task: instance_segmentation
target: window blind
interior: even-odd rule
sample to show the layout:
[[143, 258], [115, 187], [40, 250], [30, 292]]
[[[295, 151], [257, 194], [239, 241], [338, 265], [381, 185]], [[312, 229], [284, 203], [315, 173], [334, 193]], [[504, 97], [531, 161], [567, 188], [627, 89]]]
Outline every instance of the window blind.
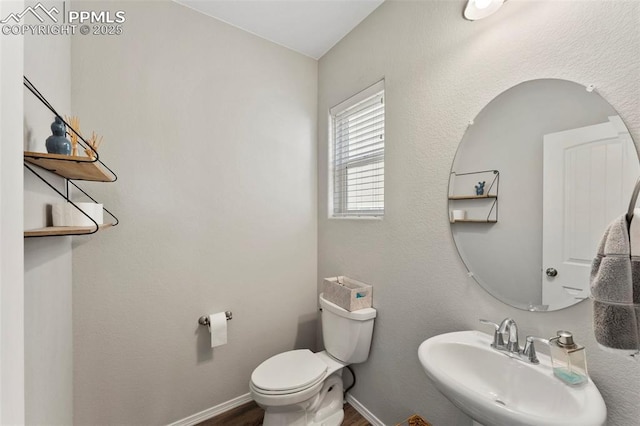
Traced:
[[384, 82], [382, 81], [331, 109], [332, 127], [333, 203], [332, 213], [334, 217], [362, 216], [382, 216], [384, 212], [384, 163], [385, 127]]

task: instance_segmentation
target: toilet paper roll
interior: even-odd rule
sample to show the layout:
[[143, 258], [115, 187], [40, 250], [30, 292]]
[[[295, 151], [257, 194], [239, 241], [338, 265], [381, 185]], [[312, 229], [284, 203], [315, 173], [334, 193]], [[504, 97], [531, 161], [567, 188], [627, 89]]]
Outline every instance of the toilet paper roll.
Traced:
[[227, 320], [225, 312], [221, 312], [209, 315], [209, 329], [211, 336], [211, 346], [212, 348], [223, 345], [227, 343]]
[[466, 211], [464, 210], [452, 210], [451, 215], [452, 222], [463, 220], [467, 219], [466, 218]]

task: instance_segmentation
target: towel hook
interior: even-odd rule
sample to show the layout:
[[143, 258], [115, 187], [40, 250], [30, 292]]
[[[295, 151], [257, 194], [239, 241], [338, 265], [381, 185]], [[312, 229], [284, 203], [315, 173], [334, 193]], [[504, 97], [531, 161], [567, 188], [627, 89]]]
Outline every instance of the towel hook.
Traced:
[[[201, 325], [208, 326], [210, 325], [210, 321], [208, 316], [201, 316], [198, 321], [199, 324]], [[232, 319], [232, 312], [230, 311], [225, 311], [226, 320], [228, 321]]]

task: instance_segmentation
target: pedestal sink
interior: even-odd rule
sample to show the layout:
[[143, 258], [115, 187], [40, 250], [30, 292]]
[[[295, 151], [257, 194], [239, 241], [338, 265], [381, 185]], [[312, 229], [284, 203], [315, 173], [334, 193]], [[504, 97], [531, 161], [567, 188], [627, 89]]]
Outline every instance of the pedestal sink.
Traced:
[[590, 380], [580, 387], [572, 387], [557, 379], [553, 374], [549, 357], [538, 353], [540, 364], [534, 365], [510, 357], [490, 347], [493, 337], [478, 331], [463, 331], [439, 335], [426, 340], [418, 348], [419, 359], [427, 375], [435, 385], [451, 402], [476, 421], [486, 426], [604, 426], [606, 419], [606, 406], [595, 384]]

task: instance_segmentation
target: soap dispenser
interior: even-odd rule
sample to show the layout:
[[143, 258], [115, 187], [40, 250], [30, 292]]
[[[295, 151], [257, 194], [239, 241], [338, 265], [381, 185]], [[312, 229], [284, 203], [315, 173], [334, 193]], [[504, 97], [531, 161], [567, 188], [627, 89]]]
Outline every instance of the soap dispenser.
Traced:
[[574, 343], [572, 332], [562, 331], [557, 331], [557, 335], [549, 340], [550, 352], [554, 375], [567, 384], [573, 386], [577, 386], [587, 382], [588, 378], [586, 362], [586, 354], [585, 347]]

